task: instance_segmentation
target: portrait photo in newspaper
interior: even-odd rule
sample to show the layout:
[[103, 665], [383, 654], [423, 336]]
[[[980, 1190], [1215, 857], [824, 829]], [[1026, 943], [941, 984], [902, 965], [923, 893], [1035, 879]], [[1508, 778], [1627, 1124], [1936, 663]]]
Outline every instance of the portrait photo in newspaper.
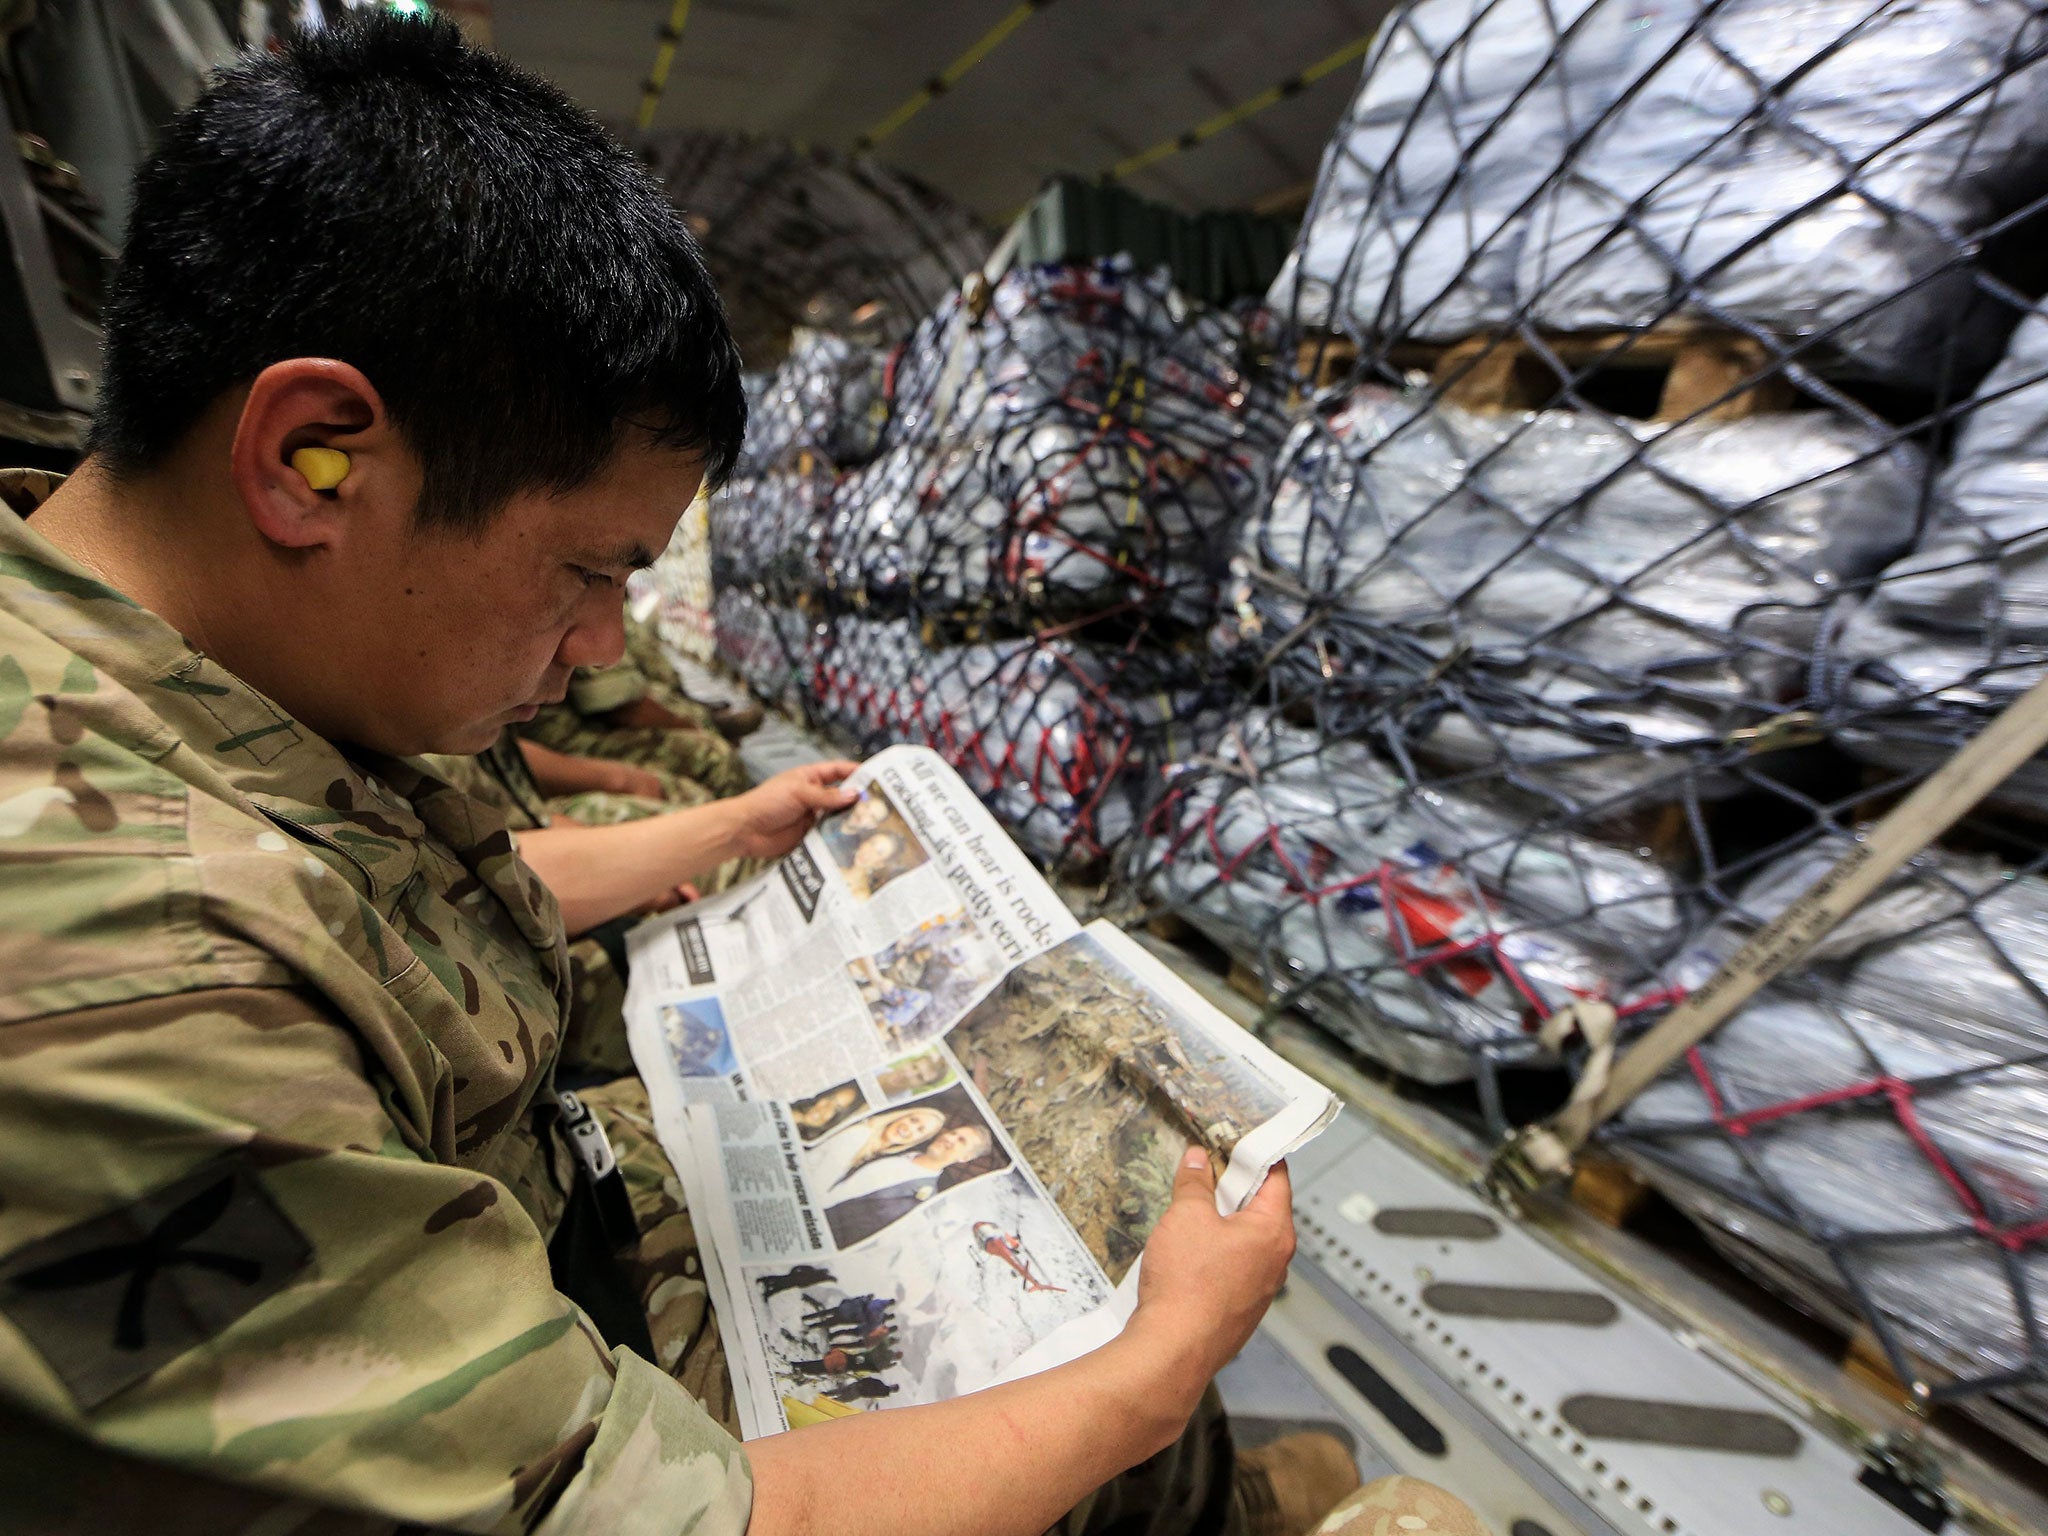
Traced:
[[958, 1086], [872, 1114], [842, 1129], [810, 1149], [806, 1158], [814, 1198], [821, 1203], [835, 1242], [842, 1250], [856, 1245], [921, 1206], [970, 1181], [1008, 1168], [1012, 1161], [978, 1104]]
[[858, 1081], [838, 1084], [810, 1097], [791, 1101], [791, 1116], [804, 1143], [813, 1143], [845, 1124], [848, 1119], [866, 1110], [869, 1103]]
[[816, 832], [824, 851], [856, 899], [865, 900], [894, 879], [925, 863], [928, 855], [897, 807], [879, 787], [869, 784], [851, 806], [824, 821]]
[[876, 1074], [876, 1084], [884, 1100], [894, 1103], [920, 1092], [940, 1087], [956, 1076], [956, 1066], [949, 1052], [936, 1048], [928, 1048], [891, 1063]]

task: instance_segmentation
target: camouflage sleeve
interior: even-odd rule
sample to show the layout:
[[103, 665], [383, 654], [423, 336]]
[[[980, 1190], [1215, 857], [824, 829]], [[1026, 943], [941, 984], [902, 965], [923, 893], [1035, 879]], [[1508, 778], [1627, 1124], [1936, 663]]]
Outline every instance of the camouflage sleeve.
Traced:
[[0, 1025], [0, 1421], [33, 1424], [34, 1471], [0, 1469], [0, 1504], [10, 1530], [123, 1529], [119, 1512], [160, 1489], [147, 1525], [157, 1533], [302, 1528], [310, 1506], [330, 1512], [318, 1529], [387, 1532], [398, 1523], [482, 1533], [664, 1533], [741, 1536], [751, 1508], [751, 1483], [743, 1451], [673, 1379], [634, 1355], [610, 1352], [582, 1314], [552, 1287], [543, 1238], [514, 1186], [458, 1166], [423, 1161], [404, 1146], [348, 1032], [308, 996], [282, 989], [223, 988], [86, 1009]]
[[572, 675], [567, 699], [577, 713], [584, 716], [602, 715], [646, 697], [650, 691], [649, 681], [629, 653], [611, 666], [600, 668], [579, 667]]

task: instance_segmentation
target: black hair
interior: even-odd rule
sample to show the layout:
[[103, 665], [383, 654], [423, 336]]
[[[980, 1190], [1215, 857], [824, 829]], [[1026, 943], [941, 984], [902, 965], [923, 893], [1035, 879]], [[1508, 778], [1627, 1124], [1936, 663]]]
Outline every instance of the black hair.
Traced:
[[128, 233], [105, 315], [105, 378], [88, 446], [117, 477], [159, 464], [220, 395], [284, 358], [330, 356], [357, 366], [374, 385], [425, 473], [420, 519], [476, 528], [521, 490], [572, 491], [604, 469], [631, 423], [662, 446], [703, 453], [709, 485], [728, 475], [746, 426], [739, 356], [699, 248], [658, 182], [587, 113], [546, 82], [466, 43], [448, 20], [375, 9], [236, 64], [174, 120], [137, 177]]

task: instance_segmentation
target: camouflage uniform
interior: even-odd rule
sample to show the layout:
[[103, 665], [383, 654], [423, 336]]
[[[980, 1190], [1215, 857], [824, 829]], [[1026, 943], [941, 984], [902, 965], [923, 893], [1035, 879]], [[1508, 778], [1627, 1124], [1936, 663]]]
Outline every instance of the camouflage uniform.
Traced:
[[[475, 757], [435, 756], [426, 759], [437, 775], [499, 809], [515, 833], [545, 827], [557, 815], [587, 826], [614, 825], [710, 802], [710, 793], [686, 781], [667, 781], [677, 798], [671, 802], [612, 792], [594, 791], [544, 798], [520, 754], [515, 735], [508, 729], [488, 751]], [[579, 1081], [616, 1078], [634, 1072], [624, 1017], [626, 977], [603, 938], [587, 935], [569, 941], [573, 999], [559, 1059], [562, 1072]], [[753, 861], [733, 860], [698, 878], [696, 884], [705, 894], [724, 889], [755, 870]]]
[[[669, 1373], [605, 1341], [551, 1280], [548, 1245], [572, 1178], [549, 1086], [570, 985], [556, 904], [517, 857], [504, 818], [410, 762], [347, 758], [7, 514], [0, 513], [0, 1170], [0, 1505], [8, 1531], [389, 1533], [403, 1524], [478, 1532], [743, 1532], [752, 1500], [745, 1454]], [[48, 479], [14, 478], [0, 490], [18, 508], [38, 502]]]
[[[520, 733], [557, 751], [634, 763], [703, 786], [714, 798], [743, 793], [751, 784], [733, 745], [713, 728], [705, 708], [685, 698], [670, 681], [672, 671], [652, 628], [627, 619], [628, 650], [619, 662], [604, 668], [580, 668], [573, 674], [566, 702], [545, 707]], [[648, 696], [693, 724], [688, 729], [608, 727], [598, 717]]]

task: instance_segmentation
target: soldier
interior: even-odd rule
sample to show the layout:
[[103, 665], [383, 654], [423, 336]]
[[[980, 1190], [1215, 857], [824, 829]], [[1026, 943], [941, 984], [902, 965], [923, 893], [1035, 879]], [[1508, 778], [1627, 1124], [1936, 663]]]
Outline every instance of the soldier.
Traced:
[[[719, 797], [744, 791], [749, 781], [731, 742], [759, 725], [762, 715], [757, 705], [715, 712], [684, 698], [676, 688], [663, 690], [631, 652], [606, 668], [579, 668], [572, 676], [565, 701], [548, 704], [520, 728], [523, 737], [559, 752], [629, 763], [695, 782]], [[643, 656], [650, 645], [658, 658], [659, 644], [643, 626], [641, 644]]]
[[739, 703], [702, 703], [689, 696], [680, 682], [654, 621], [634, 617], [629, 607], [626, 619], [626, 660], [633, 664], [647, 684], [649, 699], [692, 726], [713, 728], [733, 742], [741, 740], [758, 729], [766, 715], [761, 706], [750, 699]]
[[[640, 166], [555, 90], [464, 44], [452, 24], [375, 9], [221, 72], [140, 171], [105, 324], [106, 378], [87, 458], [74, 477], [12, 476], [0, 520], [0, 1045], [0, 1503], [10, 1532], [614, 1533], [975, 1532], [1236, 1529], [1271, 1497], [1273, 1457], [1234, 1460], [1207, 1381], [1250, 1336], [1292, 1252], [1284, 1174], [1234, 1217], [1219, 1216], [1207, 1164], [1192, 1163], [1149, 1248], [1138, 1308], [1118, 1338], [1065, 1367], [946, 1403], [865, 1415], [740, 1445], [688, 1213], [632, 1078], [574, 1105], [549, 1091], [569, 993], [563, 923], [602, 923], [729, 856], [775, 857], [846, 800], [843, 763], [797, 770], [740, 797], [636, 826], [509, 831], [502, 814], [441, 780], [417, 754], [478, 752], [564, 689], [571, 669], [617, 659], [624, 577], [663, 546], [700, 482], [726, 473], [744, 430], [738, 358], [684, 222]], [[635, 1219], [622, 1233], [558, 1128], [565, 1114], [608, 1130]]]
[[604, 824], [609, 818], [578, 815], [569, 805], [578, 796], [620, 795], [677, 806], [697, 805], [716, 797], [698, 783], [624, 761], [562, 753], [511, 732], [528, 775], [555, 814], [565, 814], [586, 824]]

